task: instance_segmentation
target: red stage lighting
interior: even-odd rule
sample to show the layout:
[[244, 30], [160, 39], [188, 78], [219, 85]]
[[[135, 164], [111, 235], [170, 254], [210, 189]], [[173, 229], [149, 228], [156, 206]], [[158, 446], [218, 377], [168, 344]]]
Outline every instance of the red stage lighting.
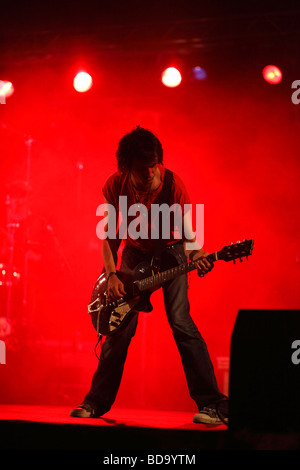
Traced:
[[173, 67], [169, 67], [163, 71], [161, 79], [163, 84], [166, 86], [171, 88], [176, 87], [181, 83], [182, 79], [180, 71], [177, 68]]
[[13, 84], [9, 81], [5, 81], [0, 80], [0, 97], [4, 99], [5, 99], [11, 96], [14, 92], [14, 88]]
[[88, 73], [84, 72], [79, 72], [75, 77], [73, 81], [73, 85], [76, 91], [83, 93], [83, 92], [87, 92], [92, 86], [93, 82], [92, 78]]
[[266, 81], [271, 84], [277, 84], [281, 82], [282, 78], [282, 74], [281, 70], [277, 67], [273, 65], [269, 65], [263, 68], [263, 76]]

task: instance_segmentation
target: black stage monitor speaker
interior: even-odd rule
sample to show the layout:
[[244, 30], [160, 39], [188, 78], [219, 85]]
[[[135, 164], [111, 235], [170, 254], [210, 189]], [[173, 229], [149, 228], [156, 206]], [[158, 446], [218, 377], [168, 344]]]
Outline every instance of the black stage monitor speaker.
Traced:
[[231, 340], [229, 398], [229, 429], [236, 431], [244, 429], [256, 432], [284, 432], [300, 430], [300, 310], [239, 310]]

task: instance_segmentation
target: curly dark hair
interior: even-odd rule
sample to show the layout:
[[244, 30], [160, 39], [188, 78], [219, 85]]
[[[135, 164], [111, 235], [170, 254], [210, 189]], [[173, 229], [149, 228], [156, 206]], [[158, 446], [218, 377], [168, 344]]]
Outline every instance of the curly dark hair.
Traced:
[[155, 135], [150, 131], [139, 126], [138, 126], [129, 133], [123, 136], [119, 142], [116, 154], [118, 167], [121, 172], [126, 173], [132, 168], [133, 162], [134, 160], [139, 159], [145, 161], [153, 161], [154, 156], [157, 156], [157, 163], [163, 163], [163, 149], [161, 143]]

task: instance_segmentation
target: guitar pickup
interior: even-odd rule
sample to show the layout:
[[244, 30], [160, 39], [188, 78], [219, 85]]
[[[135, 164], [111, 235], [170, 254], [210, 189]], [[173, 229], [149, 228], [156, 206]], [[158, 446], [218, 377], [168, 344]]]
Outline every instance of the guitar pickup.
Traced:
[[121, 314], [120, 313], [115, 311], [116, 310], [113, 310], [112, 315], [115, 317], [120, 318], [121, 316]]

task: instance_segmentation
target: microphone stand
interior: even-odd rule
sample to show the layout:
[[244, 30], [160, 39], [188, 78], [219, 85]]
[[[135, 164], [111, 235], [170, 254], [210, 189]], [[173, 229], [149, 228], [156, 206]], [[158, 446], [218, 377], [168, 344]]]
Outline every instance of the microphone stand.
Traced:
[[[12, 292], [14, 281], [14, 266], [15, 244], [15, 238], [16, 232], [20, 227], [19, 219], [23, 219], [27, 220], [29, 213], [29, 197], [32, 149], [32, 145], [35, 141], [30, 135], [26, 135], [19, 131], [2, 123], [1, 128], [19, 135], [26, 139], [24, 142], [27, 148], [26, 157], [26, 171], [24, 212], [18, 214], [17, 200], [23, 198], [17, 195], [14, 199], [13, 194], [6, 194], [7, 218], [8, 250], [9, 251], [7, 271], [7, 275], [6, 290], [7, 294], [6, 305], [6, 316], [9, 323], [12, 319]], [[21, 322], [23, 323], [24, 319], [28, 313], [28, 277], [29, 255], [28, 250], [26, 248], [24, 256], [23, 285], [22, 296], [22, 307]], [[26, 239], [28, 239], [28, 228], [26, 225]]]
[[[27, 188], [25, 201], [26, 219], [28, 219], [29, 211], [29, 187], [30, 179], [31, 163], [32, 145], [34, 141], [31, 136], [27, 136], [29, 137], [25, 140], [25, 144], [27, 147], [27, 157], [26, 178]], [[25, 250], [24, 259], [23, 284], [23, 298], [22, 302], [23, 306], [23, 318], [27, 316], [28, 312], [28, 290], [29, 254], [28, 249]], [[29, 237], [28, 230], [28, 225], [26, 225], [26, 240], [27, 242]], [[27, 248], [29, 243], [26, 243]]]
[[[6, 294], [7, 292], [6, 301], [6, 317], [9, 324], [11, 323], [11, 304], [12, 298], [13, 278], [13, 274], [15, 246], [15, 233], [18, 228], [20, 224], [12, 220], [11, 213], [8, 217], [7, 223], [8, 245], [8, 252], [9, 252], [7, 268], [7, 276], [5, 284], [6, 286]], [[7, 207], [11, 207], [12, 203], [9, 194], [6, 197], [6, 203]]]

